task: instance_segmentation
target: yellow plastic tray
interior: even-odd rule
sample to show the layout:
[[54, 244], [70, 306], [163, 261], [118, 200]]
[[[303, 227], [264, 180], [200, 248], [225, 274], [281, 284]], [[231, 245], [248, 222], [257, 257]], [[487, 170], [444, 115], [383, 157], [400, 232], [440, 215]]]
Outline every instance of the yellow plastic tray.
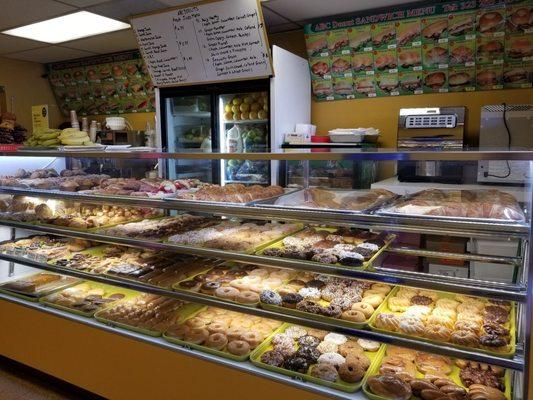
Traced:
[[[339, 263], [329, 264], [330, 265], [352, 268], [358, 270], [364, 270], [371, 267], [373, 263], [383, 252], [392, 242], [395, 238], [396, 235], [390, 234], [384, 245], [367, 261], [363, 262], [361, 266], [355, 267], [346, 266]], [[294, 234], [294, 233], [290, 234], [278, 239], [273, 243], [265, 245], [262, 249], [260, 249], [255, 253], [258, 255], [264, 255], [264, 250], [272, 248], [284, 248], [283, 240], [284, 238]], [[315, 227], [316, 230], [321, 231], [327, 231], [331, 233], [335, 232], [338, 228], [320, 227]], [[306, 263], [323, 266], [328, 264], [307, 260], [301, 260]], [[289, 259], [296, 260], [291, 258], [286, 258]]]
[[[504, 357], [511, 358], [513, 357], [516, 351], [516, 320], [515, 303], [511, 301], [510, 319], [509, 323], [510, 337], [510, 351], [506, 353], [487, 350], [479, 348], [463, 346], [448, 342], [439, 341], [426, 338], [419, 336], [409, 335], [379, 328], [374, 325], [378, 314], [385, 313], [390, 313], [398, 315], [402, 313], [391, 311], [388, 306], [388, 301], [384, 301], [378, 308], [368, 323], [371, 330], [381, 332], [390, 335], [412, 339], [415, 338], [419, 340], [439, 345], [445, 344], [445, 345], [457, 348], [469, 350], [475, 349], [477, 352]], [[442, 298], [455, 299], [456, 294], [447, 292], [435, 291], [441, 299]], [[389, 294], [390, 298], [394, 296], [400, 288], [400, 286], [396, 286]]]
[[77, 278], [69, 277], [65, 277], [65, 281], [64, 284], [52, 289], [44, 289], [43, 291], [32, 294], [22, 292], [4, 288], [4, 284], [0, 285], [0, 292], [7, 294], [11, 296], [19, 298], [33, 302], [38, 302], [41, 297], [51, 294], [55, 292], [77, 284], [81, 282], [81, 280]]
[[[50, 300], [50, 295], [48, 295], [42, 298], [38, 301], [48, 306], [62, 310], [78, 315], [86, 317], [92, 317], [97, 312], [105, 309], [116, 304], [120, 299], [105, 304], [97, 310], [89, 312], [84, 312], [78, 309], [58, 304]], [[100, 288], [104, 290], [107, 296], [114, 293], [121, 293], [125, 295], [124, 299], [125, 298], [129, 298], [137, 295], [137, 292], [128, 289], [122, 288], [100, 283], [88, 281], [83, 281], [79, 284], [88, 284], [91, 288]], [[79, 285], [68, 287], [70, 288], [74, 288]]]
[[[272, 366], [261, 362], [261, 357], [264, 352], [274, 349], [271, 343], [273, 334], [271, 337], [266, 340], [251, 353], [250, 358], [251, 362], [258, 367], [262, 368], [285, 375], [300, 379], [305, 382], [309, 382], [346, 392], [355, 392], [360, 389], [375, 364], [382, 349], [383, 345], [375, 352], [365, 352], [365, 354], [370, 359], [371, 363], [369, 368], [363, 377], [361, 381], [352, 384], [343, 381], [339, 379], [335, 382], [331, 382], [318, 378], [314, 377], [307, 373], [305, 374], [289, 370], [279, 367]], [[283, 324], [277, 332], [282, 333], [292, 324]]]
[[[103, 259], [105, 257], [103, 251], [108, 245], [101, 245], [99, 246], [95, 246], [81, 251], [71, 252], [65, 256], [56, 258], [48, 261], [47, 264], [54, 265], [52, 266], [57, 266], [57, 261], [63, 259], [71, 260], [76, 254], [86, 254], [98, 257]], [[58, 266], [58, 267], [68, 269], [73, 269], [71, 268]], [[94, 273], [89, 271], [85, 271], [83, 272]]]
[[[140, 328], [127, 324], [114, 321], [101, 316], [102, 312], [106, 309], [97, 312], [94, 316], [95, 319], [108, 325], [119, 327], [128, 330], [143, 334], [154, 337], [157, 337], [161, 336], [163, 332]], [[192, 303], [184, 305], [181, 309], [177, 311], [179, 317], [177, 321], [179, 323], [185, 320], [186, 318], [199, 311], [204, 306]], [[116, 302], [111, 306], [115, 306], [120, 302]], [[124, 302], [124, 299], [120, 300]]]
[[[349, 328], [354, 328], [363, 329], [367, 328], [370, 321], [378, 311], [379, 307], [376, 308], [370, 318], [363, 322], [353, 322], [345, 320], [339, 318], [335, 318], [323, 316], [318, 314], [310, 313], [286, 307], [273, 305], [260, 302], [259, 304], [261, 308], [272, 311], [293, 315], [305, 318], [327, 323], [333, 323], [337, 325]], [[326, 306], [331, 303], [320, 299], [319, 304]], [[388, 301], [388, 298], [392, 292], [392, 290], [386, 295], [382, 304]]]
[[[367, 397], [373, 400], [391, 400], [385, 397], [377, 395], [371, 392], [368, 386], [367, 381], [369, 377], [379, 374], [379, 369], [386, 354], [387, 345], [383, 345], [375, 363], [369, 368], [369, 373], [363, 384], [363, 391]], [[452, 358], [453, 364], [451, 373], [447, 377], [458, 385], [468, 390], [462, 383], [460, 377], [460, 368], [456, 366], [455, 359]], [[506, 368], [504, 377], [505, 391], [504, 393], [507, 399], [511, 400], [511, 386], [510, 371]], [[416, 378], [424, 378], [424, 374], [417, 371]], [[411, 400], [417, 399], [412, 395]]]
[[[248, 360], [253, 351], [247, 354], [240, 356], [232, 354], [224, 350], [218, 350], [210, 348], [206, 346], [195, 344], [182, 340], [176, 338], [166, 334], [166, 331], [163, 335], [163, 338], [168, 341], [186, 348], [191, 348], [199, 350], [208, 353], [233, 360], [242, 362]], [[257, 348], [258, 348], [265, 342], [271, 340], [272, 336], [280, 331], [284, 327], [282, 325], [271, 333]], [[187, 320], [188, 319], [193, 316], [191, 315]]]

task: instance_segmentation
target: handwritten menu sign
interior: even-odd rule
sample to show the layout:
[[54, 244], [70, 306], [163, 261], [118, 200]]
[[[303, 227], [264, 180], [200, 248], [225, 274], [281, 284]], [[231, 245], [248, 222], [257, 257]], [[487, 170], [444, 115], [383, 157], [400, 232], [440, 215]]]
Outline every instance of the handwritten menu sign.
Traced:
[[257, 0], [225, 0], [169, 10], [161, 13], [136, 17], [131, 20], [142, 53], [155, 86], [163, 86], [262, 77], [272, 75], [268, 44]]

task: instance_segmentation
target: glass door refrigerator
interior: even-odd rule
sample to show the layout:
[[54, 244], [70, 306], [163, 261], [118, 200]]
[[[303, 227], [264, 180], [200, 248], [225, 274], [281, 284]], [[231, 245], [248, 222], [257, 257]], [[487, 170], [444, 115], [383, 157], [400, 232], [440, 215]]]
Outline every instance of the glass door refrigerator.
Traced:
[[[157, 126], [161, 147], [170, 152], [182, 152], [215, 151], [232, 153], [251, 152], [264, 152], [280, 148], [284, 134], [293, 131], [296, 123], [310, 123], [310, 79], [306, 60], [274, 45], [272, 54], [275, 77], [260, 79], [173, 87], [156, 89], [157, 102], [159, 106], [157, 110]], [[228, 159], [224, 160], [169, 160], [167, 176], [172, 179], [196, 178], [203, 181], [221, 184], [236, 183], [247, 185], [255, 184], [266, 185], [281, 183], [277, 179], [285, 174], [279, 174], [279, 162]]]

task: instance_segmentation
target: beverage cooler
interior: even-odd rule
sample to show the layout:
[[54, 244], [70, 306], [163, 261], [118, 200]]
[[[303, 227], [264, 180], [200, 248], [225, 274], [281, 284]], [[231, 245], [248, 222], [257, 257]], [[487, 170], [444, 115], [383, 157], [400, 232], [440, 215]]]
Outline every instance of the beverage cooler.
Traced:
[[[283, 141], [284, 134], [293, 131], [296, 123], [310, 123], [310, 79], [306, 60], [282, 49], [274, 46], [273, 55], [274, 77], [261, 79], [172, 87], [158, 89], [159, 103], [158, 116], [158, 126], [162, 147], [170, 152], [184, 152], [217, 151], [231, 153], [241, 153], [266, 152], [278, 149]], [[274, 161], [252, 160], [212, 160], [183, 159], [168, 161], [168, 178], [179, 179], [199, 179], [203, 181], [223, 184], [232, 183], [269, 185], [280, 183], [279, 163]]]

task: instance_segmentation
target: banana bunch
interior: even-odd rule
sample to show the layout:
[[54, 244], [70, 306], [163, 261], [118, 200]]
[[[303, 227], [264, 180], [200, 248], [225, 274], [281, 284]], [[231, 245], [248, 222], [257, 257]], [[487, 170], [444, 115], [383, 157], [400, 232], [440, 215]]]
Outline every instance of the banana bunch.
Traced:
[[24, 143], [26, 146], [37, 147], [43, 147], [56, 146], [60, 144], [59, 136], [61, 131], [56, 129], [42, 128], [36, 128], [33, 132]]
[[80, 146], [83, 145], [90, 146], [94, 144], [90, 139], [87, 133], [79, 130], [75, 128], [67, 128], [62, 131], [58, 136], [59, 141], [63, 145], [76, 145]]

